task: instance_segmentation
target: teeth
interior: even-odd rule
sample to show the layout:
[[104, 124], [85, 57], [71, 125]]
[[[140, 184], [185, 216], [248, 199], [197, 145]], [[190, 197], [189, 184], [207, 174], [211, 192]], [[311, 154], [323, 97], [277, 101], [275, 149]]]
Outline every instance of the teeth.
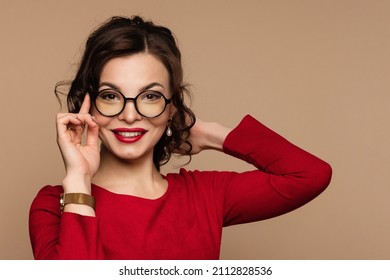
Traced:
[[116, 132], [123, 137], [136, 137], [142, 134], [141, 132]]

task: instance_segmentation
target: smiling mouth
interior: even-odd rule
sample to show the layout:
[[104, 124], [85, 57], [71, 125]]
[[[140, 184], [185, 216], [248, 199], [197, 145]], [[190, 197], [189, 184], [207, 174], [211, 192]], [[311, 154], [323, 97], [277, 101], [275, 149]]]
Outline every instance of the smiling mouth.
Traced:
[[115, 131], [113, 132], [121, 136], [126, 138], [130, 138], [137, 137], [143, 134], [144, 133], [146, 132], [123, 132]]
[[119, 128], [120, 129], [116, 129], [112, 130], [112, 131], [117, 139], [118, 140], [123, 143], [130, 144], [137, 142], [146, 134], [147, 130], [136, 128], [137, 129], [133, 129]]

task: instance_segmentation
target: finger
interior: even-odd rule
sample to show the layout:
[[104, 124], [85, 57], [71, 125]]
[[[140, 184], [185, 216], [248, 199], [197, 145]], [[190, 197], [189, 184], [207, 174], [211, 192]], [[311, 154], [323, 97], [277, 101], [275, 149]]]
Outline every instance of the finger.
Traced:
[[70, 126], [75, 125], [73, 126], [81, 125], [82, 123], [82, 122], [78, 117], [77, 115], [71, 114], [57, 114], [57, 130], [63, 132], [65, 132], [68, 128]]
[[99, 127], [96, 122], [95, 125], [95, 126], [88, 125], [88, 129], [87, 133], [86, 144], [88, 146], [98, 147], [99, 143]]
[[79, 113], [84, 114], [88, 114], [90, 109], [91, 103], [91, 99], [89, 93], [85, 93], [87, 94], [85, 96], [79, 112]]
[[85, 126], [85, 124], [92, 127], [97, 127], [98, 125], [98, 124], [94, 117], [92, 116], [88, 113], [81, 113], [77, 114], [69, 114], [69, 123], [76, 125], [80, 125]]
[[[87, 125], [87, 132], [86, 145], [98, 145], [98, 131], [99, 127], [97, 122], [95, 118], [89, 114], [72, 114], [67, 113], [63, 114], [57, 114], [57, 128], [59, 136], [65, 137], [71, 141], [76, 144], [82, 143], [82, 137]], [[88, 133], [91, 133], [91, 137], [89, 137]]]
[[73, 114], [58, 114], [57, 117], [57, 124], [56, 126], [57, 130], [58, 140], [63, 139], [63, 140], [67, 139], [67, 141], [78, 142], [79, 142], [81, 138], [80, 137], [83, 132], [84, 128], [84, 124], [82, 120], [80, 120], [78, 116]]
[[[80, 124], [76, 126], [72, 124], [70, 129], [74, 131], [73, 138], [75, 143], [84, 143], [85, 145], [92, 146], [96, 148], [98, 147], [98, 141], [99, 127], [97, 122], [95, 118], [89, 114], [77, 114], [73, 116], [80, 121]], [[83, 141], [83, 135], [85, 131], [86, 130], [87, 130], [85, 136], [85, 141]]]
[[96, 120], [93, 116], [88, 113], [83, 114], [79, 113], [80, 114], [75, 114], [74, 117], [80, 121], [83, 125], [88, 124], [88, 126], [95, 127], [99, 126]]

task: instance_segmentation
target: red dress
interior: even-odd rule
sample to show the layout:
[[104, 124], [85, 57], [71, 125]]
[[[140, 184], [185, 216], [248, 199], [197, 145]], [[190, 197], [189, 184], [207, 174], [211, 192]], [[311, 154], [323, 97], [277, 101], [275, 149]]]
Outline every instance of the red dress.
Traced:
[[62, 190], [62, 186], [46, 186], [41, 189], [32, 203], [30, 211], [29, 228], [34, 257], [38, 259], [219, 259], [222, 229], [225, 226], [263, 220], [289, 212], [305, 204], [320, 194], [329, 184], [331, 177], [331, 168], [327, 163], [292, 144], [251, 117], [247, 115], [241, 122], [227, 137], [224, 143], [224, 152], [254, 165], [256, 170], [241, 173], [217, 171], [187, 171], [182, 168], [178, 174], [169, 173], [165, 177], [168, 181], [168, 189], [162, 197], [153, 200], [126, 195], [116, 194], [96, 185], [92, 185], [92, 194], [96, 200], [96, 218], [66, 212], [60, 215], [59, 206], [59, 197]]

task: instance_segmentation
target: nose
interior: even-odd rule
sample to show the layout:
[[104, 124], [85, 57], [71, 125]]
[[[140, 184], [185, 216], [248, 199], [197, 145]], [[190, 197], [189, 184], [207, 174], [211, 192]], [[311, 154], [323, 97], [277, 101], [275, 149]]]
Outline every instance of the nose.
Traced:
[[126, 100], [125, 106], [122, 112], [118, 115], [118, 119], [131, 123], [137, 120], [141, 120], [142, 119], [142, 115], [140, 115], [136, 109], [134, 100]]

